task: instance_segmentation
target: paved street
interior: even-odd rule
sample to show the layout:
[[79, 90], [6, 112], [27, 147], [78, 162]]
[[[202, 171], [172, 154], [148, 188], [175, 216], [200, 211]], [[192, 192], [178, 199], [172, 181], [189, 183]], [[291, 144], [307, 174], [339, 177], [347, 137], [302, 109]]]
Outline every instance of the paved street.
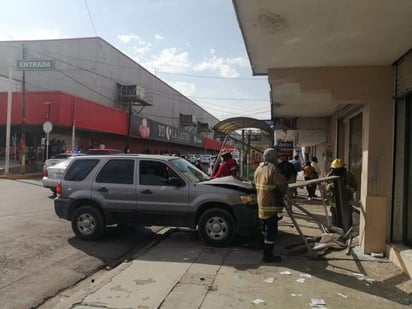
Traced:
[[0, 193], [3, 198], [0, 201], [0, 290], [1, 308], [29, 308], [42, 302], [49, 297], [54, 296], [57, 292], [70, 286], [92, 274], [98, 269], [106, 267], [113, 267], [128, 257], [134, 250], [138, 250], [156, 238], [156, 233], [148, 228], [125, 229], [115, 228], [109, 228], [105, 238], [98, 242], [87, 242], [75, 238], [69, 221], [61, 220], [55, 215], [51, 193], [48, 189], [43, 188], [40, 179], [20, 180], [12, 180], [0, 179]]

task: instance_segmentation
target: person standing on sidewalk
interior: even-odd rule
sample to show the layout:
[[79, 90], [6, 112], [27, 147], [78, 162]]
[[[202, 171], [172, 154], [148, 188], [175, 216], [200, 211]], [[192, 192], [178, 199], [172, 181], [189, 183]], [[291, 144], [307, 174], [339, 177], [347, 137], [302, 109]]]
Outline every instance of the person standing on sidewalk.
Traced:
[[[297, 174], [302, 171], [302, 166], [301, 162], [299, 158], [299, 155], [295, 155], [293, 160], [291, 162], [294, 166], [297, 173]], [[297, 197], [298, 194], [297, 189], [298, 188], [293, 188], [292, 193], [293, 197]]]
[[[305, 164], [304, 168], [303, 166], [304, 178], [306, 180], [310, 180], [314, 179], [318, 177], [317, 174], [310, 161], [307, 161]], [[315, 198], [316, 184], [311, 184], [306, 186], [307, 188], [308, 194], [308, 198], [309, 202], [314, 196]]]
[[263, 154], [263, 162], [261, 162], [255, 171], [254, 176], [254, 181], [257, 191], [258, 216], [263, 222], [264, 246], [263, 257], [263, 261], [269, 263], [281, 261], [281, 257], [273, 255], [273, 251], [278, 222], [277, 215], [278, 212], [282, 212], [284, 205], [284, 196], [287, 191], [288, 185], [277, 164], [278, 156], [276, 150], [272, 148], [267, 148]]

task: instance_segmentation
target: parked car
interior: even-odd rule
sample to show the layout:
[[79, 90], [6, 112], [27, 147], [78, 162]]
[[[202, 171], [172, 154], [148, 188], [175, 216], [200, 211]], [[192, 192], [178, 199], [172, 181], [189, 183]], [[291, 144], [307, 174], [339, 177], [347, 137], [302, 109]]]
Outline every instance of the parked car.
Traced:
[[46, 160], [43, 165], [43, 171], [44, 173], [47, 169], [47, 168], [52, 166], [60, 162], [64, 161], [68, 158], [74, 156], [84, 155], [84, 153], [80, 151], [66, 151], [66, 152], [55, 155]]
[[52, 192], [56, 193], [56, 186], [59, 180], [61, 180], [63, 175], [66, 168], [70, 162], [74, 157], [75, 156], [71, 156], [58, 163], [47, 168], [46, 169], [43, 173], [42, 183], [45, 188], [49, 188]]
[[202, 240], [214, 246], [225, 246], [232, 242], [236, 234], [247, 235], [255, 230], [258, 221], [257, 216], [256, 191], [251, 182], [230, 176], [211, 180], [208, 176], [187, 161], [179, 157], [156, 155], [109, 155], [105, 156], [89, 156], [72, 158], [56, 188], [57, 197], [54, 201], [55, 212], [58, 217], [71, 221], [73, 231], [80, 238], [88, 240], [96, 240], [102, 237], [106, 225], [121, 224], [130, 224], [186, 227], [198, 230]]

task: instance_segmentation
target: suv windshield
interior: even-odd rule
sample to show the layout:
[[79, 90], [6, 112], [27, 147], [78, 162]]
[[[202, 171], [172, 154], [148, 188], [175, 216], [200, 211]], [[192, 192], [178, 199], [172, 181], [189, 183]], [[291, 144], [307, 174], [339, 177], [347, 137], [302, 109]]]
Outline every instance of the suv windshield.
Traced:
[[169, 161], [178, 170], [189, 180], [192, 182], [197, 183], [210, 179], [209, 176], [197, 168], [189, 162], [187, 160], [179, 158], [177, 158]]

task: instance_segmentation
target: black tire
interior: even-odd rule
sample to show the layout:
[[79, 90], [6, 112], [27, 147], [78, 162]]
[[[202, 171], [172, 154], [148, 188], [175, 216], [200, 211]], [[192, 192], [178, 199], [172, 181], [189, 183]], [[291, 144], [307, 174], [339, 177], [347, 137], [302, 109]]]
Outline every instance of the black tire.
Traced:
[[213, 208], [205, 211], [200, 217], [198, 223], [198, 227], [200, 238], [205, 242], [209, 244], [217, 247], [221, 247], [229, 245], [233, 240], [235, 236], [235, 222], [233, 216], [227, 211], [223, 209], [217, 208]]
[[80, 238], [86, 240], [95, 240], [99, 239], [103, 235], [105, 224], [101, 212], [97, 209], [91, 206], [80, 206], [74, 213], [71, 222], [73, 232]]

